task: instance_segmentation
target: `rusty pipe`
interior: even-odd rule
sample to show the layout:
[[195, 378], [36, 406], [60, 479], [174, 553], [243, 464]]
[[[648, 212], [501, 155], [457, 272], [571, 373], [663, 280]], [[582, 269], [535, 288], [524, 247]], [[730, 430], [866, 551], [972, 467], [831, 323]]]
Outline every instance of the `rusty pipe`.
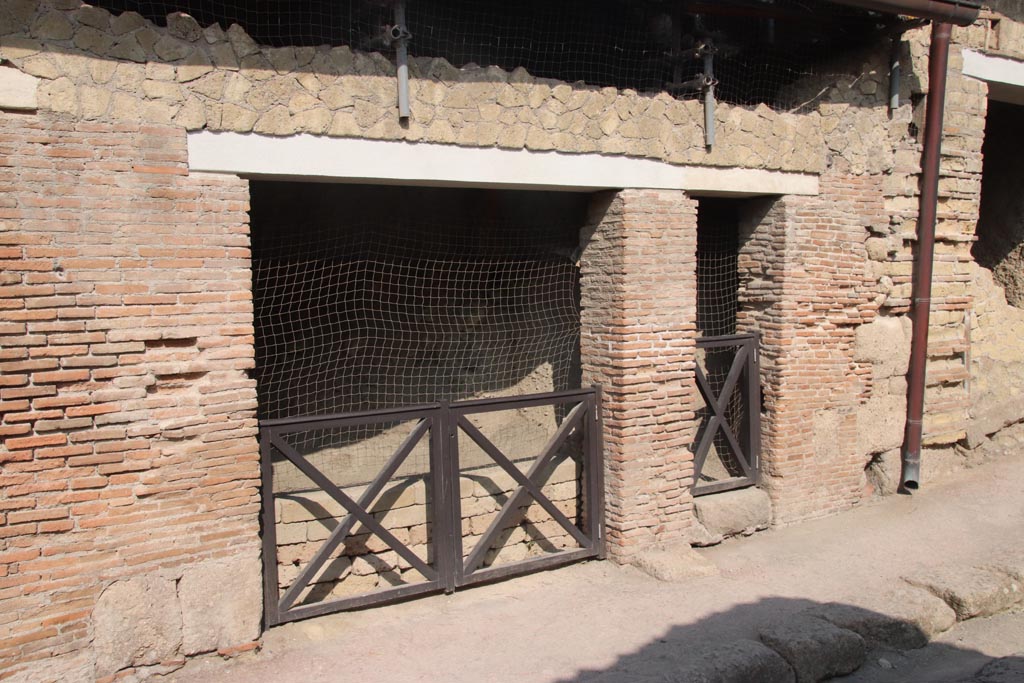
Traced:
[[914, 274], [912, 308], [913, 331], [908, 376], [907, 411], [903, 449], [901, 453], [901, 471], [900, 488], [904, 493], [919, 488], [929, 321], [939, 177], [946, 83], [951, 27], [950, 23], [933, 23], [929, 61], [929, 91], [927, 97], [917, 235], [918, 248]]
[[830, 0], [838, 4], [845, 5], [890, 14], [913, 16], [938, 22], [967, 26], [973, 23], [978, 18], [980, 7], [976, 2], [957, 0]]

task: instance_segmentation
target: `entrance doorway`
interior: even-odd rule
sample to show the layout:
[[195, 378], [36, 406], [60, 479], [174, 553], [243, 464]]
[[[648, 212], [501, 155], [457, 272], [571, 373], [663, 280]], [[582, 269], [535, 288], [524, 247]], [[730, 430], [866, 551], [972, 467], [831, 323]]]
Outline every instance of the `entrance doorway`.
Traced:
[[270, 624], [442, 590], [602, 554], [599, 391], [579, 387], [579, 278], [575, 255], [589, 197], [583, 194], [253, 181], [251, 187], [256, 361], [263, 467], [263, 523], [266, 614]]

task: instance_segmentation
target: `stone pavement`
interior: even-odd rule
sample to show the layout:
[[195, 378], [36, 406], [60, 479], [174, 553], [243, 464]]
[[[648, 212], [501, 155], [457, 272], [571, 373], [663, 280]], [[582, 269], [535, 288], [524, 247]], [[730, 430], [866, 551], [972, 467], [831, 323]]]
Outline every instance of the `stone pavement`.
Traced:
[[216, 683], [244, 681], [347, 681], [400, 683], [407, 681], [557, 683], [816, 681], [847, 674], [858, 683], [907, 681], [999, 683], [1024, 680], [1024, 453], [979, 466], [941, 483], [928, 483], [912, 496], [890, 497], [842, 514], [699, 550], [695, 561], [685, 549], [666, 549], [659, 561], [675, 555], [679, 564], [672, 581], [658, 581], [636, 568], [596, 562], [392, 606], [319, 618], [269, 630], [261, 652], [229, 661], [199, 659], [173, 675], [171, 680]]

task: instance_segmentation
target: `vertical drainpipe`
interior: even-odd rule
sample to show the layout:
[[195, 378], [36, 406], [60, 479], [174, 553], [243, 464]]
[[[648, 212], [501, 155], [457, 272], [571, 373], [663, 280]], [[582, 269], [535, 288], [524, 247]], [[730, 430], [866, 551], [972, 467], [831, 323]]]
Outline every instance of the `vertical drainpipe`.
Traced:
[[927, 96], [924, 146], [922, 156], [922, 170], [917, 235], [918, 251], [914, 276], [912, 308], [913, 331], [908, 377], [907, 412], [904, 442], [901, 454], [901, 490], [907, 493], [919, 487], [929, 320], [939, 176], [948, 56], [952, 24], [933, 21], [929, 61], [929, 91]]

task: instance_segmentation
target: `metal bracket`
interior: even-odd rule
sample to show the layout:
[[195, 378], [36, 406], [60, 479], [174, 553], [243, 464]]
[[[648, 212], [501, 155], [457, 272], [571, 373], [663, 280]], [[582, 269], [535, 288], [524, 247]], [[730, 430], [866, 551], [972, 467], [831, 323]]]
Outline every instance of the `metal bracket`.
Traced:
[[710, 151], [715, 141], [715, 110], [716, 106], [715, 91], [715, 86], [718, 82], [714, 75], [713, 67], [714, 63], [714, 56], [717, 50], [709, 41], [703, 53], [704, 70], [703, 79], [705, 126], [705, 140], [706, 148]]
[[389, 38], [395, 43], [398, 90], [398, 106], [400, 119], [408, 119], [410, 115], [409, 92], [408, 58], [407, 43], [413, 36], [407, 29], [405, 17], [405, 4], [403, 0], [398, 0], [395, 5], [394, 19], [395, 23], [389, 30]]

